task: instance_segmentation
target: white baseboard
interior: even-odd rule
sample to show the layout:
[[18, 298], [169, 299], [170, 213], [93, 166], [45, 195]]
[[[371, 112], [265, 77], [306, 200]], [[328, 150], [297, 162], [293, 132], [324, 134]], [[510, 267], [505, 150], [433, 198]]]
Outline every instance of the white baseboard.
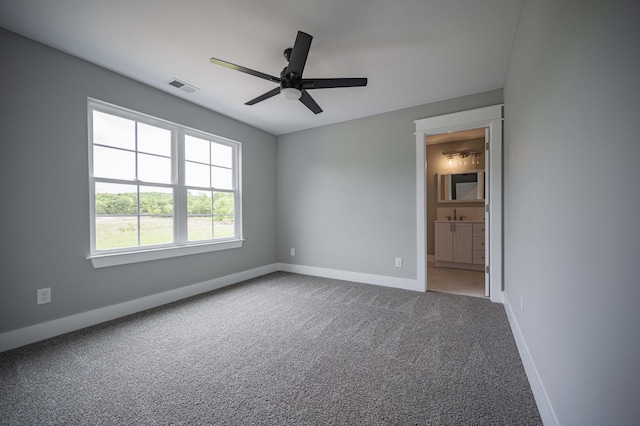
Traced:
[[499, 291], [499, 292], [491, 294], [490, 299], [492, 302], [497, 303], [504, 304], [505, 299], [504, 293], [503, 291]]
[[342, 280], [370, 284], [414, 291], [425, 291], [419, 288], [417, 280], [413, 279], [408, 279], [355, 272], [340, 270], [316, 267], [283, 263], [278, 263], [278, 270], [288, 272]]
[[190, 297], [227, 286], [246, 280], [267, 274], [279, 270], [276, 263], [198, 283], [168, 291], [74, 315], [14, 330], [0, 334], [0, 352], [12, 349], [63, 334], [139, 312]]
[[504, 294], [503, 301], [505, 309], [516, 343], [531, 388], [542, 420], [545, 426], [559, 426], [558, 421], [546, 391], [534, 363], [523, 335], [519, 326], [516, 315], [509, 301], [508, 297]]

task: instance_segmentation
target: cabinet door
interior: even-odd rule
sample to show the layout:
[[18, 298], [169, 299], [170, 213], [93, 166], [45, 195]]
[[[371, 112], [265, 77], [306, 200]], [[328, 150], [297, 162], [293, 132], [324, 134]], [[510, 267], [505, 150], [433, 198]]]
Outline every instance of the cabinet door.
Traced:
[[453, 262], [453, 240], [452, 223], [435, 223], [435, 259], [438, 261], [442, 261]]
[[484, 254], [485, 246], [485, 238], [483, 237], [473, 237], [473, 250], [475, 250], [482, 251]]
[[473, 254], [473, 263], [476, 264], [484, 265], [485, 263], [485, 252], [483, 251], [474, 251]]
[[484, 237], [485, 235], [485, 224], [483, 223], [474, 223], [473, 226], [473, 236], [476, 237]]
[[461, 263], [473, 263], [473, 226], [469, 223], [455, 223], [454, 226], [453, 261]]

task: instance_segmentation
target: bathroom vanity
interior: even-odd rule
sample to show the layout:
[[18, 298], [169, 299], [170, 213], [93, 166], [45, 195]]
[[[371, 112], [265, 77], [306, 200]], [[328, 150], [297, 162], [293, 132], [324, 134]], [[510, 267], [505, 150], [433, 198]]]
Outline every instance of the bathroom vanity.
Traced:
[[480, 271], [484, 270], [485, 260], [485, 225], [484, 221], [473, 221], [465, 220], [461, 221], [445, 220], [435, 220], [435, 262], [436, 266]]

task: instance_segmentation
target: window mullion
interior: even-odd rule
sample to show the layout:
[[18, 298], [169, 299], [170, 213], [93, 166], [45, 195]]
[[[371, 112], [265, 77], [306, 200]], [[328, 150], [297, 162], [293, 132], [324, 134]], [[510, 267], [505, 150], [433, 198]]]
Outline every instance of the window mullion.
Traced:
[[174, 136], [174, 147], [175, 160], [173, 164], [175, 170], [174, 179], [176, 186], [176, 197], [174, 202], [175, 232], [175, 240], [177, 244], [182, 245], [187, 243], [187, 190], [185, 186], [185, 132], [181, 129], [176, 129]]
[[136, 185], [137, 189], [137, 229], [138, 247], [141, 246], [141, 223], [140, 214], [141, 216], [140, 209], [140, 185]]
[[141, 245], [141, 231], [140, 208], [140, 192], [138, 163], [139, 163], [138, 140], [138, 122], [136, 119], [134, 127], [134, 145], [135, 149], [134, 153], [135, 157], [135, 175], [137, 199], [137, 209], [136, 207], [137, 215], [137, 246], [140, 247]]
[[214, 208], [215, 202], [215, 191], [213, 187], [213, 178], [212, 173], [213, 175], [212, 168], [213, 168], [212, 163], [212, 143], [213, 142], [209, 141], [209, 153], [208, 158], [209, 184], [211, 196], [211, 202], [210, 209], [211, 213], [210, 217], [211, 221], [211, 238], [215, 240], [215, 212]]

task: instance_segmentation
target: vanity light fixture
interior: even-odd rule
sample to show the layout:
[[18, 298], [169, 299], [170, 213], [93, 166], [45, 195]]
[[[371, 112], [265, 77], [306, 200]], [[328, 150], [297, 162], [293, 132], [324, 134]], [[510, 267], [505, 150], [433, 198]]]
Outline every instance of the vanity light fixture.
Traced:
[[442, 153], [445, 154], [447, 159], [448, 159], [448, 165], [451, 166], [453, 165], [453, 161], [454, 155], [452, 154], [450, 154]]
[[480, 162], [479, 158], [482, 153], [481, 152], [463, 151], [446, 151], [441, 153], [447, 158], [449, 167], [453, 165], [455, 157], [459, 157], [459, 165], [467, 165], [467, 157], [471, 157], [471, 164], [478, 165]]
[[463, 152], [459, 153], [460, 160], [460, 164], [466, 166], [467, 164], [467, 158], [469, 155], [469, 153], [467, 152]]
[[482, 153], [477, 152], [473, 152], [475, 153], [472, 153], [472, 165], [480, 165], [479, 158], [481, 154]]

